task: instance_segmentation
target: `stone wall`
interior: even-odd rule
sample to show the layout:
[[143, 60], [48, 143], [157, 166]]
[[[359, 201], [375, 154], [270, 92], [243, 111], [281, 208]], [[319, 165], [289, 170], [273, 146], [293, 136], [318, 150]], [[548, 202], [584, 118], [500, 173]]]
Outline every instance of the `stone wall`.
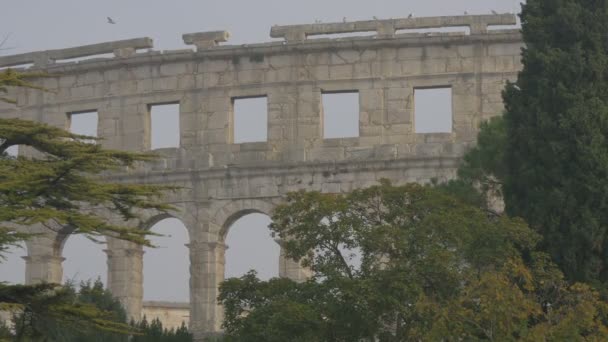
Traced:
[[[521, 35], [517, 30], [489, 30], [488, 26], [516, 24], [514, 15], [412, 18], [328, 24], [274, 26], [270, 34], [284, 41], [235, 46], [221, 44], [230, 38], [224, 31], [184, 34], [184, 41], [197, 48], [177, 51], [140, 51], [153, 45], [149, 38], [97, 44], [84, 47], [40, 52], [0, 58], [0, 67], [34, 63], [30, 70], [44, 70], [52, 76], [37, 81], [50, 91], [20, 89], [14, 92], [19, 105], [0, 108], [0, 118], [17, 116], [67, 128], [70, 114], [94, 109], [99, 115], [98, 133], [105, 147], [136, 151], [151, 150], [150, 105], [179, 102], [180, 147], [154, 151], [163, 157], [152, 164], [110, 177], [119, 181], [174, 184], [183, 189], [166, 197], [181, 210], [173, 214], [188, 227], [190, 242], [190, 326], [197, 337], [220, 330], [223, 309], [217, 305], [218, 285], [224, 278], [224, 239], [231, 224], [241, 216], [254, 212], [269, 214], [287, 192], [303, 189], [339, 193], [375, 184], [383, 177], [396, 183], [442, 181], [454, 178], [460, 156], [475, 143], [479, 122], [502, 113], [501, 91], [506, 81], [515, 79], [520, 68]], [[108, 285], [127, 307], [131, 317], [140, 317], [142, 310], [142, 247], [108, 238]], [[452, 132], [424, 134], [414, 131], [414, 89], [448, 86], [452, 92]], [[355, 90], [359, 95], [359, 136], [354, 138], [323, 139], [322, 93]], [[266, 95], [268, 110], [268, 137], [266, 142], [234, 144], [233, 99]], [[61, 281], [61, 252], [64, 235], [48, 233], [28, 242], [27, 281]], [[307, 273], [295, 262], [282, 257], [280, 274], [300, 281]], [[466, 25], [469, 32], [402, 33], [398, 30]], [[372, 36], [341, 38], [313, 38], [317, 35], [374, 31]], [[113, 52], [115, 57], [64, 63], [61, 59]], [[149, 222], [137, 228], [147, 229], [161, 218], [150, 214]]]

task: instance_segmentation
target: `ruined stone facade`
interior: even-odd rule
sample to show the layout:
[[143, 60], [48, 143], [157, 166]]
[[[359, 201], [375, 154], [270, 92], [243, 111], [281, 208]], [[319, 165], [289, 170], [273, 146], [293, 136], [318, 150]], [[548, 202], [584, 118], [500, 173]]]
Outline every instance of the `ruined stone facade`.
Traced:
[[[0, 116], [36, 120], [60, 127], [69, 126], [70, 113], [95, 110], [99, 115], [98, 133], [104, 147], [134, 151], [150, 151], [150, 105], [179, 102], [180, 147], [154, 151], [163, 157], [155, 163], [113, 177], [120, 181], [173, 184], [182, 188], [166, 198], [180, 210], [172, 214], [186, 225], [190, 239], [190, 326], [197, 337], [220, 330], [223, 309], [217, 305], [218, 285], [224, 278], [224, 240], [232, 222], [251, 212], [270, 214], [287, 192], [303, 189], [339, 193], [375, 184], [383, 177], [396, 183], [442, 181], [454, 178], [459, 159], [474, 142], [480, 121], [502, 113], [501, 91], [506, 81], [515, 79], [520, 67], [521, 34], [515, 28], [492, 30], [492, 25], [514, 25], [514, 14], [473, 16], [418, 18], [272, 27], [271, 37], [284, 39], [267, 43], [233, 46], [220, 44], [230, 39], [226, 31], [186, 34], [183, 41], [197, 48], [177, 51], [140, 51], [152, 47], [152, 39], [144, 38], [11, 56], [0, 57], [0, 68], [33, 63], [31, 70], [44, 70], [53, 76], [36, 81], [50, 91], [17, 90], [18, 106], [0, 108]], [[142, 310], [142, 247], [108, 237], [108, 286], [123, 301], [132, 317], [140, 317]], [[359, 96], [359, 136], [354, 138], [323, 139], [323, 92], [357, 91]], [[414, 93], [416, 89], [447, 87], [452, 91], [452, 131], [448, 133], [415, 133]], [[66, 236], [47, 233], [28, 242], [27, 282], [62, 281], [62, 246]], [[234, 144], [234, 99], [266, 96], [268, 112], [267, 142]], [[301, 281], [307, 275], [297, 262], [281, 257], [280, 275]], [[372, 35], [344, 38], [314, 38], [318, 35], [372, 31]], [[406, 30], [464, 26], [466, 32], [414, 32]], [[114, 52], [114, 57], [65, 62], [61, 60]], [[163, 218], [150, 215], [148, 222], [137, 228], [147, 229]]]

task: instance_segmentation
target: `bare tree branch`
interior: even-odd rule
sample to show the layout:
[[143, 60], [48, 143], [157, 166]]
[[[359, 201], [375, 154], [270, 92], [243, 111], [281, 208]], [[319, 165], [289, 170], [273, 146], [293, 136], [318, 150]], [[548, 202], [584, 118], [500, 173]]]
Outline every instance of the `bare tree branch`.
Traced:
[[4, 36], [0, 42], [0, 51], [6, 50], [10, 50], [16, 48], [14, 47], [3, 47], [7, 42], [12, 35], [12, 32], [10, 32]]

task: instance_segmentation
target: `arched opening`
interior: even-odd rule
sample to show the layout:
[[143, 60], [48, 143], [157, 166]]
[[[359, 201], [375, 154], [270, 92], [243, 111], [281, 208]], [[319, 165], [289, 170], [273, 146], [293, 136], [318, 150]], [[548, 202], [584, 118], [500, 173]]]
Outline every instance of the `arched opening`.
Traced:
[[266, 280], [279, 276], [279, 265], [280, 247], [276, 241], [271, 237], [269, 226], [271, 219], [267, 215], [259, 213], [249, 213], [239, 217], [229, 225], [225, 241], [227, 248], [225, 255], [225, 278], [239, 277], [252, 270], [256, 270], [259, 279]]
[[25, 284], [25, 272], [26, 266], [23, 257], [27, 256], [27, 250], [24, 242], [20, 244], [16, 246], [11, 246], [5, 251], [4, 251], [0, 257], [0, 282], [6, 282], [12, 284]]
[[99, 278], [107, 287], [107, 256], [104, 250], [106, 247], [105, 238], [101, 237], [97, 238], [98, 242], [93, 241], [84, 235], [80, 234], [75, 234], [66, 236], [61, 254], [65, 259], [63, 262], [63, 282], [72, 282], [77, 286], [83, 281], [94, 281]]
[[159, 236], [149, 236], [150, 239], [155, 248], [144, 247], [144, 274], [143, 281], [145, 301], [165, 301], [187, 303], [190, 301], [190, 291], [189, 287], [190, 271], [189, 272], [190, 263], [189, 250], [187, 246], [189, 242], [188, 230], [180, 220], [173, 218], [166, 218], [156, 223], [150, 228], [151, 232], [161, 235]]

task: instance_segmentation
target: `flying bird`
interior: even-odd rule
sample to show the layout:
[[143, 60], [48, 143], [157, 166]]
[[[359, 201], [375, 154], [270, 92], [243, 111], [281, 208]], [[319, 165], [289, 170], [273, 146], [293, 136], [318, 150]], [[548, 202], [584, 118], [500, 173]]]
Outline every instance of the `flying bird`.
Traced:
[[468, 15], [468, 11], [464, 11], [464, 15]]
[[379, 20], [378, 17], [374, 16], [373, 17], [374, 20]]
[[494, 10], [490, 11], [493, 13], [491, 14], [497, 15], [498, 13]]
[[107, 23], [112, 24], [116, 24], [116, 23], [111, 17], [107, 17]]
[[347, 18], [345, 17], [343, 17], [343, 22], [346, 23], [347, 22]]
[[408, 16], [408, 18], [412, 18], [413, 16], [413, 15], [411, 12]]

